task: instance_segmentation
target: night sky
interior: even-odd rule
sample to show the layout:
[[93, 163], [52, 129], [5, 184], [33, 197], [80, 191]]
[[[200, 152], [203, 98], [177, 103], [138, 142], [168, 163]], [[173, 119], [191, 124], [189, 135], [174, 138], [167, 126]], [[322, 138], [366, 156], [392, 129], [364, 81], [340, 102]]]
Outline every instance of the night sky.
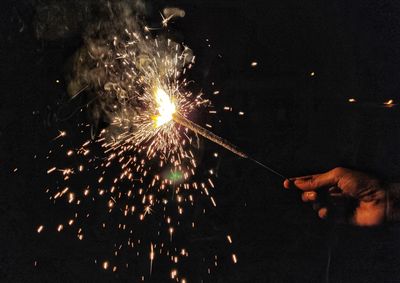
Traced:
[[[189, 46], [196, 56], [196, 63], [188, 76], [195, 81], [194, 88], [203, 91], [218, 110], [217, 119], [200, 114], [194, 118], [199, 124], [214, 123], [213, 131], [234, 143], [257, 159], [290, 176], [316, 173], [342, 166], [365, 171], [388, 181], [398, 181], [400, 177], [400, 115], [399, 111], [400, 65], [400, 1], [388, 0], [318, 1], [189, 0], [185, 1], [149, 1], [144, 18], [150, 25], [161, 21], [159, 13], [165, 6], [177, 6], [186, 11], [185, 17], [172, 20], [165, 31], [177, 41]], [[82, 44], [82, 37], [87, 23], [96, 19], [96, 12], [91, 9], [97, 1], [37, 0], [16, 1], [4, 0], [1, 9], [1, 26], [0, 167], [0, 282], [137, 282], [142, 274], [148, 275], [148, 254], [133, 264], [131, 269], [103, 270], [94, 260], [101, 260], [109, 251], [117, 234], [103, 232], [98, 225], [106, 215], [95, 206], [96, 218], [85, 224], [89, 233], [83, 241], [79, 241], [73, 231], [56, 232], [57, 224], [68, 215], [68, 204], [50, 202], [44, 188], [53, 181], [46, 173], [50, 163], [46, 156], [59, 129], [66, 129], [73, 134], [68, 141], [71, 145], [82, 140], [75, 124], [91, 120], [85, 111], [72, 115], [77, 106], [68, 103], [67, 84], [71, 71], [71, 58]], [[183, 239], [193, 251], [194, 261], [183, 265], [188, 282], [400, 282], [400, 230], [396, 225], [369, 229], [336, 226], [318, 219], [309, 205], [301, 203], [298, 191], [282, 189], [282, 180], [250, 161], [242, 159], [210, 142], [202, 140], [199, 170], [207, 170], [212, 165], [217, 175], [214, 196], [219, 205], [207, 214], [196, 233], [188, 233]], [[155, 261], [152, 277], [147, 282], [169, 282], [169, 267]], [[220, 254], [219, 264], [209, 275], [202, 257]], [[232, 235], [234, 243], [228, 247], [224, 241], [226, 233]], [[119, 260], [129, 260], [132, 256], [126, 251]], [[230, 256], [234, 251], [239, 262], [234, 265]], [[394, 101], [394, 107], [383, 107], [390, 98]], [[43, 233], [36, 233], [38, 225], [46, 225]], [[233, 111], [223, 111], [224, 106], [232, 107]], [[217, 160], [212, 156], [217, 150], [220, 154]], [[236, 115], [241, 110], [245, 115]]]

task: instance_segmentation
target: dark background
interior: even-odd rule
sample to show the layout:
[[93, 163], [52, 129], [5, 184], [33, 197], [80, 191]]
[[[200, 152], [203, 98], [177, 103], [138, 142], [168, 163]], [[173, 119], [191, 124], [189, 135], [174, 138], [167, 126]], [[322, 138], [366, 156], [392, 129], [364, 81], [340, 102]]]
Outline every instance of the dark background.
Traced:
[[[226, 105], [233, 107], [233, 113], [219, 111], [215, 132], [229, 139], [259, 159], [292, 176], [324, 171], [339, 165], [367, 171], [387, 180], [397, 180], [400, 175], [400, 153], [399, 149], [400, 127], [398, 106], [384, 108], [382, 103], [392, 98], [397, 104], [400, 79], [400, 2], [395, 0], [313, 1], [240, 1], [151, 1], [147, 17], [151, 22], [159, 21], [158, 13], [163, 7], [176, 5], [186, 10], [186, 18], [171, 21], [169, 32], [192, 48], [197, 58], [194, 74], [196, 82], [213, 101], [216, 108], [221, 110]], [[67, 61], [82, 43], [81, 37], [88, 11], [84, 9], [86, 1], [3, 1], [1, 5], [1, 31], [0, 162], [1, 166], [0, 215], [0, 282], [132, 282], [131, 273], [124, 271], [114, 274], [101, 270], [92, 259], [107, 249], [101, 244], [110, 240], [95, 235], [80, 243], [73, 234], [49, 232], [39, 236], [35, 231], [38, 225], [47, 221], [56, 223], [56, 218], [63, 215], [63, 208], [52, 205], [44, 193], [46, 162], [43, 158], [49, 149], [49, 141], [56, 135], [60, 125], [71, 128], [75, 121], [58, 122], [55, 115], [66, 95], [65, 77], [68, 72]], [[248, 161], [240, 159], [220, 149], [216, 195], [218, 216], [210, 219], [216, 228], [230, 231], [235, 240], [234, 248], [239, 258], [238, 265], [223, 264], [209, 276], [194, 276], [190, 282], [317, 282], [376, 282], [400, 282], [399, 232], [396, 227], [365, 229], [333, 226], [317, 219], [310, 207], [301, 203], [297, 192], [283, 190], [279, 179]], [[213, 153], [218, 147], [205, 141], [205, 153]], [[213, 97], [213, 90], [220, 90], [221, 94]], [[254, 69], [249, 65], [254, 61], [259, 63]], [[349, 103], [348, 98], [355, 98], [358, 103]], [[245, 112], [244, 116], [235, 115], [239, 111]], [[154, 278], [154, 282], [165, 282]]]

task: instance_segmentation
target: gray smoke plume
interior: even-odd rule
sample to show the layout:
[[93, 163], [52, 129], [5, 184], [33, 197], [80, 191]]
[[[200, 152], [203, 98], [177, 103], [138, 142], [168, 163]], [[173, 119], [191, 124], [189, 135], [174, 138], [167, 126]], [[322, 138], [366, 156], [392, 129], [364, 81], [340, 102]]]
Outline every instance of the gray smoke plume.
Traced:
[[[159, 26], [150, 28], [144, 24], [144, 17], [148, 8], [142, 1], [136, 0], [110, 1], [101, 0], [82, 2], [52, 2], [38, 6], [36, 16], [36, 34], [38, 38], [49, 40], [56, 40], [60, 38], [70, 38], [80, 32], [84, 43], [73, 56], [67, 81], [70, 98], [83, 100], [87, 107], [90, 118], [96, 132], [100, 122], [110, 123], [115, 116], [127, 115], [135, 116], [141, 105], [137, 99], [144, 90], [143, 82], [148, 84], [149, 73], [169, 81], [170, 71], [165, 65], [165, 60], [175, 62], [174, 67], [178, 74], [189, 63], [193, 61], [193, 56], [190, 49], [174, 42], [162, 35], [163, 29], [172, 18], [185, 16], [185, 12], [178, 8], [169, 7], [164, 9], [162, 15]], [[159, 35], [153, 36], [154, 30]], [[173, 59], [178, 53], [179, 57]]]

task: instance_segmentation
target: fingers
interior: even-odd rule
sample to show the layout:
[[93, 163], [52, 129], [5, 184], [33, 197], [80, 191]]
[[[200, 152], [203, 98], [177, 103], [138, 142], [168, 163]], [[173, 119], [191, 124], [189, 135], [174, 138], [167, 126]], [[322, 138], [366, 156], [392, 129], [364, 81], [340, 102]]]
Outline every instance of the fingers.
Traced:
[[322, 219], [326, 219], [328, 216], [328, 208], [325, 206], [328, 204], [323, 201], [318, 200], [318, 196], [316, 192], [314, 191], [307, 191], [302, 193], [302, 201], [304, 202], [308, 202], [312, 203], [312, 206], [313, 210], [317, 212], [318, 216]]
[[304, 191], [315, 190], [321, 187], [327, 186], [331, 186], [336, 184], [338, 180], [329, 172], [322, 174], [299, 178], [294, 180], [294, 185], [299, 189]]
[[312, 204], [313, 210], [317, 212], [319, 217], [322, 219], [324, 219], [326, 218], [328, 214], [328, 210], [326, 206], [325, 208], [324, 202], [320, 202], [322, 201], [318, 199], [318, 195], [317, 192], [313, 191], [306, 191], [302, 193], [301, 197], [303, 202], [308, 202]]
[[319, 209], [318, 212], [318, 216], [322, 219], [326, 219], [328, 216], [328, 209], [325, 207], [323, 207]]
[[305, 202], [311, 202], [316, 201], [317, 197], [317, 193], [314, 191], [307, 191], [302, 193], [302, 201]]
[[285, 189], [289, 189], [291, 187], [291, 183], [292, 183], [289, 179], [285, 179], [283, 185]]
[[301, 198], [303, 202], [310, 203], [315, 211], [317, 212], [319, 218], [324, 219], [328, 217], [339, 218], [346, 215], [341, 212], [340, 208], [345, 205], [344, 201], [346, 201], [346, 193], [347, 191], [342, 188], [346, 183], [347, 177], [355, 175], [354, 171], [342, 168], [336, 168], [327, 172], [313, 175], [294, 178], [284, 181], [283, 186], [287, 189], [295, 187], [302, 191]]
[[291, 183], [295, 185], [299, 189], [305, 191], [315, 190], [322, 187], [333, 186], [337, 185], [337, 184], [340, 179], [345, 173], [347, 169], [340, 168], [336, 168], [325, 173], [308, 176], [294, 178], [290, 181], [285, 179], [284, 187], [288, 189]]

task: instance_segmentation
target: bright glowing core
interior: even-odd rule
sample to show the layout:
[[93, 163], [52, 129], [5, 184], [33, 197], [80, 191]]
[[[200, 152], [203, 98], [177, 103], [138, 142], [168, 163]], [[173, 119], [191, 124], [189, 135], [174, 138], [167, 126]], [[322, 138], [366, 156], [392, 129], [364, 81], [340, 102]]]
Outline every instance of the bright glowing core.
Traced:
[[167, 123], [173, 119], [173, 115], [176, 111], [176, 109], [175, 105], [172, 101], [168, 94], [162, 89], [161, 88], [157, 88], [155, 93], [155, 97], [157, 105], [158, 114], [155, 118], [155, 127], [159, 127]]

